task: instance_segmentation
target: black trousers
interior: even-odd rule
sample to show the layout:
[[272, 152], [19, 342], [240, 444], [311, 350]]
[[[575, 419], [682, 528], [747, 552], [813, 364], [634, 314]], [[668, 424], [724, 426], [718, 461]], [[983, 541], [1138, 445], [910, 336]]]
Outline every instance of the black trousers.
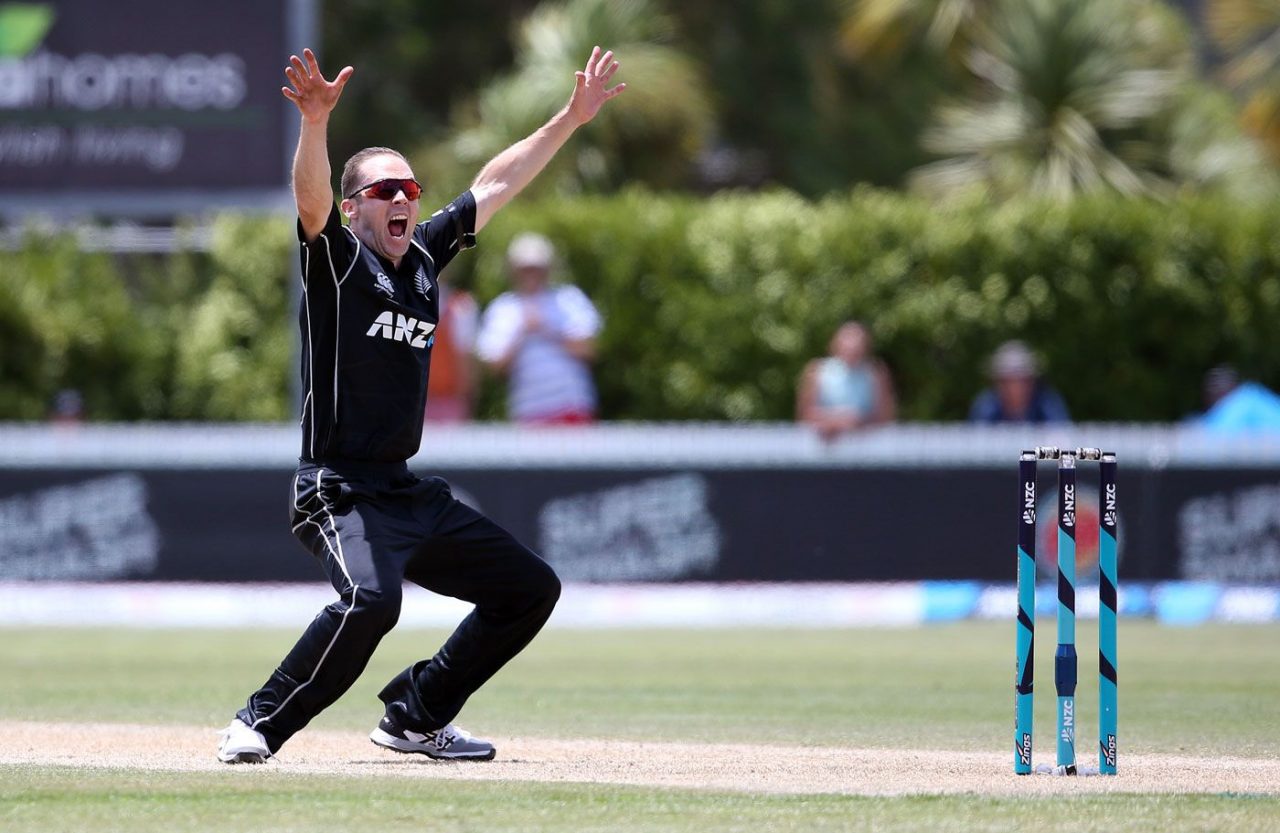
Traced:
[[340, 598], [319, 612], [285, 659], [236, 716], [263, 734], [273, 752], [346, 691], [360, 675], [382, 637], [397, 623], [405, 579], [432, 591], [472, 603], [476, 606], [433, 657], [413, 664], [390, 681], [379, 694], [388, 714], [404, 727], [425, 733], [452, 721], [471, 694], [530, 642], [550, 616], [561, 590], [554, 570], [497, 524], [454, 498], [442, 478], [418, 479], [403, 465], [303, 462], [294, 476], [292, 495], [293, 534], [320, 560]]

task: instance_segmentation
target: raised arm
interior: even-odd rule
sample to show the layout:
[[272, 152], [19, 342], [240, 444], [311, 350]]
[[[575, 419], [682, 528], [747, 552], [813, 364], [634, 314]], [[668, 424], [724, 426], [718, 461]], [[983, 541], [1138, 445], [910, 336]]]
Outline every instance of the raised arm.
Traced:
[[478, 174], [471, 188], [477, 207], [475, 228], [478, 232], [499, 209], [513, 198], [533, 180], [578, 127], [592, 120], [605, 102], [621, 93], [626, 87], [625, 82], [608, 89], [607, 84], [619, 68], [611, 50], [602, 54], [599, 46], [593, 48], [584, 70], [575, 73], [576, 79], [575, 89], [568, 104], [537, 131], [498, 154]]
[[325, 80], [314, 54], [310, 48], [304, 50], [304, 60], [295, 55], [290, 57], [290, 66], [285, 68], [285, 75], [293, 87], [282, 87], [282, 94], [296, 105], [301, 115], [300, 133], [292, 169], [293, 188], [299, 216], [307, 242], [314, 241], [323, 229], [332, 209], [334, 201], [331, 182], [332, 173], [327, 151], [327, 127], [330, 114], [354, 70], [349, 66], [343, 68], [332, 82]]

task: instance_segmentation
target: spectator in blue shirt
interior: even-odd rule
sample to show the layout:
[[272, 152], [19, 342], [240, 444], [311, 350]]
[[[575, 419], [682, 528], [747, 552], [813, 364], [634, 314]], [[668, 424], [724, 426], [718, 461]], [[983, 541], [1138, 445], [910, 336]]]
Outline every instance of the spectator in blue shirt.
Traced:
[[884, 363], [874, 355], [871, 335], [864, 325], [856, 321], [847, 321], [840, 326], [831, 339], [828, 356], [810, 361], [802, 375], [797, 397], [797, 418], [816, 429], [823, 439], [832, 440], [846, 432], [891, 422], [896, 418], [896, 398], [890, 374]]
[[1235, 368], [1230, 365], [1219, 365], [1207, 372], [1204, 380], [1203, 391], [1206, 411], [1193, 421], [1206, 429], [1228, 432], [1251, 431], [1280, 431], [1280, 396], [1257, 382], [1241, 380]]
[[1034, 355], [1023, 342], [1014, 340], [1003, 343], [994, 353], [990, 363], [992, 386], [980, 393], [973, 403], [969, 416], [969, 422], [989, 424], [1006, 423], [1025, 423], [1038, 424], [1070, 421], [1070, 416], [1063, 398], [1040, 378], [1038, 363]]

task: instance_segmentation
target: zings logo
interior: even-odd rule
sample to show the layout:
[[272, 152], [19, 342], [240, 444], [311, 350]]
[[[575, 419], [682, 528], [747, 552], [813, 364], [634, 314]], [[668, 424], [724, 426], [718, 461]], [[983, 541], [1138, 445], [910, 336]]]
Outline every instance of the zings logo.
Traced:
[[1102, 747], [1102, 752], [1105, 765], [1111, 768], [1116, 767], [1116, 751], [1117, 747], [1116, 736], [1113, 734], [1107, 734], [1105, 743]]
[[1020, 764], [1026, 766], [1030, 766], [1032, 759], [1032, 737], [1031, 733], [1023, 732], [1016, 750]]
[[1075, 524], [1076, 509], [1075, 490], [1075, 486], [1069, 484], [1064, 486], [1063, 491], [1063, 505], [1061, 515], [1061, 523], [1063, 527], [1074, 528]]
[[426, 348], [431, 345], [433, 332], [437, 324], [423, 321], [390, 311], [385, 311], [377, 317], [367, 332], [366, 336], [375, 337], [380, 336], [384, 339], [407, 342], [413, 347]]

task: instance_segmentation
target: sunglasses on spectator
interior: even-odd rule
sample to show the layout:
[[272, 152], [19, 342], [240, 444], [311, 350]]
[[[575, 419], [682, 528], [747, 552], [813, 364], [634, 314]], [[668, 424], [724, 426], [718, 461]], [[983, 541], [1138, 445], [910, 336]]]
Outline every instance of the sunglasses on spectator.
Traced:
[[411, 201], [416, 200], [421, 196], [422, 186], [414, 179], [389, 178], [376, 181], [358, 188], [345, 198], [350, 199], [362, 193], [371, 198], [384, 201], [389, 201], [395, 198], [397, 192], [403, 191], [407, 199]]

